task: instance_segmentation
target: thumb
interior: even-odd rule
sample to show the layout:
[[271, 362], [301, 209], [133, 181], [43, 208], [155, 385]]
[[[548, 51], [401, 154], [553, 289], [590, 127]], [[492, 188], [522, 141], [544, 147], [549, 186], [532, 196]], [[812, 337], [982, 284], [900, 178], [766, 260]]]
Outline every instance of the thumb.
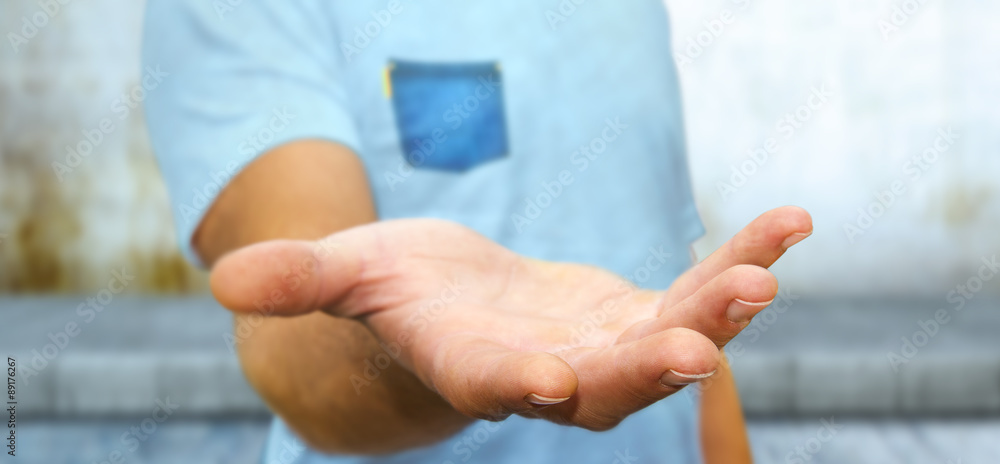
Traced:
[[[212, 269], [210, 280], [211, 292], [223, 306], [235, 312], [261, 312], [269, 316], [294, 316], [333, 306], [342, 299], [359, 283], [363, 262], [362, 248], [364, 236], [359, 236], [358, 231], [348, 231], [316, 241], [280, 240], [263, 242], [242, 248], [221, 258]], [[353, 314], [336, 314], [347, 318]]]

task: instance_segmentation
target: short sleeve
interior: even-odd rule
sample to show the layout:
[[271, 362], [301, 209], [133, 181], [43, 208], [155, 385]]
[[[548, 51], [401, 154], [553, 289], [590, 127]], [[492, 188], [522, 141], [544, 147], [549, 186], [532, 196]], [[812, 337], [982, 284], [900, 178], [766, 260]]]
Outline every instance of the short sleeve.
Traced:
[[346, 103], [342, 57], [336, 46], [336, 33], [323, 2], [263, 0], [237, 3], [190, 0], [148, 0], [146, 13], [143, 49], [143, 85], [147, 90], [144, 103], [152, 145], [169, 193], [180, 245], [187, 258], [201, 265], [191, 246], [192, 235], [216, 196], [243, 166], [271, 148], [302, 138], [332, 140], [359, 152], [359, 138]]

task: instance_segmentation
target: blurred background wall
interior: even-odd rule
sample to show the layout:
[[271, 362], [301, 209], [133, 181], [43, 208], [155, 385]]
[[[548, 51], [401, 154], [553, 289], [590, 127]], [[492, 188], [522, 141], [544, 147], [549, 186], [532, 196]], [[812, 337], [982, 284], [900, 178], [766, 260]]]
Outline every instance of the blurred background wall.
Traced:
[[[801, 293], [835, 295], [941, 295], [977, 270], [980, 258], [996, 249], [1000, 218], [996, 176], [1000, 171], [1000, 132], [994, 130], [1000, 117], [1000, 62], [994, 57], [1000, 32], [993, 24], [1000, 5], [982, 0], [923, 1], [909, 14], [898, 1], [669, 0], [686, 107], [691, 165], [698, 203], [710, 234], [697, 246], [704, 256], [759, 213], [779, 204], [798, 204], [813, 212], [816, 236], [775, 268], [784, 285]], [[138, 276], [129, 291], [164, 293], [204, 291], [204, 277], [185, 263], [176, 250], [166, 198], [149, 146], [141, 108], [124, 108], [122, 98], [139, 85], [139, 43], [143, 2], [119, 0], [70, 1], [29, 39], [22, 20], [45, 12], [35, 0], [8, 0], [0, 4], [0, 30], [18, 33], [27, 43], [8, 37], [0, 53], [0, 284], [2, 292], [89, 292], [103, 287], [113, 270], [127, 264]], [[899, 179], [906, 190], [865, 229], [857, 209], [867, 209]], [[114, 127], [75, 167], [66, 147], [79, 148], [107, 117]], [[937, 158], [924, 153], [950, 127], [958, 138]], [[816, 108], [803, 111], [815, 89], [827, 96]], [[847, 234], [844, 224], [853, 224], [863, 234]], [[913, 156], [928, 156], [933, 162], [913, 163]]]
[[[804, 206], [814, 215], [815, 234], [773, 268], [783, 286], [803, 300], [758, 318], [755, 335], [740, 338], [748, 354], [733, 361], [761, 462], [787, 462], [787, 453], [815, 435], [819, 417], [890, 416], [902, 423], [853, 422], [815, 462], [971, 462], [999, 451], [994, 442], [1000, 420], [943, 425], [899, 414], [962, 415], [1000, 411], [999, 279], [983, 281], [973, 309], [963, 312], [900, 371], [887, 362], [888, 353], [899, 353], [918, 325], [946, 305], [946, 295], [975, 276], [1000, 249], [1000, 155], [1000, 27], [1000, 3], [983, 0], [831, 0], [823, 2], [780, 0], [666, 0], [672, 16], [675, 58], [680, 68], [694, 190], [709, 234], [695, 246], [704, 257], [761, 212], [783, 203]], [[188, 422], [172, 420], [128, 462], [250, 462], [266, 434], [266, 410], [242, 379], [226, 337], [232, 337], [229, 316], [206, 295], [205, 274], [184, 262], [177, 249], [166, 197], [149, 145], [141, 105], [139, 54], [143, 2], [122, 0], [0, 1], [0, 242], [0, 352], [16, 353], [23, 366], [50, 343], [50, 335], [79, 318], [74, 309], [124, 269], [136, 277], [125, 290], [133, 296], [116, 300], [51, 360], [26, 398], [23, 450], [46, 450], [25, 462], [100, 462], [116, 447], [115, 438], [161, 397], [175, 398]], [[792, 415], [806, 422], [770, 423], [767, 415]], [[557, 9], [562, 0], [540, 0]], [[41, 4], [59, 6], [50, 14]]]
[[[105, 287], [113, 271], [126, 267], [137, 276], [128, 288], [128, 292], [163, 293], [202, 291], [204, 278], [185, 263], [176, 248], [166, 194], [149, 146], [142, 109], [128, 104], [140, 100], [129, 97], [139, 84], [139, 54], [143, 2], [119, 0], [52, 2], [51, 13], [34, 0], [6, 0], [0, 4], [0, 29], [5, 37], [0, 52], [0, 260], [0, 292], [59, 292], [90, 293]], [[26, 19], [43, 27], [25, 26]], [[102, 131], [101, 121], [111, 121]]]
[[[769, 0], [725, 0], [695, 1], [668, 0], [674, 23], [674, 46], [681, 62], [691, 161], [697, 199], [710, 235], [698, 245], [703, 253], [713, 249], [759, 212], [776, 204], [800, 204], [814, 215], [816, 230], [810, 241], [782, 260], [776, 268], [783, 285], [808, 294], [917, 295], [939, 298], [978, 270], [982, 256], [1000, 251], [1000, 182], [1000, 130], [1000, 60], [995, 59], [1000, 30], [994, 26], [1000, 4], [980, 0], [930, 1], [855, 0], [812, 2]], [[845, 233], [844, 224], [859, 224], [859, 208], [866, 210], [898, 179], [905, 190], [861, 235]], [[940, 156], [924, 152], [950, 127], [959, 138]], [[763, 148], [768, 138], [776, 140], [767, 160], [750, 170], [751, 151]], [[814, 89], [825, 88], [830, 97], [815, 109], [802, 111]], [[730, 21], [716, 39], [711, 23], [720, 20], [728, 10]], [[733, 182], [733, 168], [748, 174], [742, 187]], [[798, 123], [782, 121], [795, 112]], [[914, 156], [928, 157], [924, 164], [912, 160]], [[720, 181], [734, 187], [720, 189]]]

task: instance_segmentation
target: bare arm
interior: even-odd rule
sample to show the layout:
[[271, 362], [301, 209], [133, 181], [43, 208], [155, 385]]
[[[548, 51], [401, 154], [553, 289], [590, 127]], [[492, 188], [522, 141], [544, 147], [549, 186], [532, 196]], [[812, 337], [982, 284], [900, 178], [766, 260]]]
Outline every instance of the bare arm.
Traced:
[[724, 356], [719, 371], [702, 385], [700, 433], [705, 464], [748, 464], [753, 462], [751, 450], [746, 431], [746, 427], [735, 382], [731, 370]]
[[[370, 330], [358, 322], [317, 312], [294, 318], [255, 318], [253, 332], [239, 343], [238, 351], [245, 375], [271, 408], [313, 448], [330, 452], [378, 453], [404, 449], [444, 439], [471, 421], [453, 410], [441, 397], [424, 386], [411, 372], [394, 363], [381, 373], [379, 378], [358, 395], [346, 378], [363, 372], [364, 362], [382, 352]], [[316, 239], [350, 227], [377, 220], [364, 169], [356, 156], [343, 146], [321, 141], [302, 141], [283, 146], [251, 163], [227, 186], [206, 216], [194, 239], [195, 249], [210, 267], [224, 254], [253, 243], [280, 238]], [[237, 314], [235, 324], [251, 327], [246, 315]]]

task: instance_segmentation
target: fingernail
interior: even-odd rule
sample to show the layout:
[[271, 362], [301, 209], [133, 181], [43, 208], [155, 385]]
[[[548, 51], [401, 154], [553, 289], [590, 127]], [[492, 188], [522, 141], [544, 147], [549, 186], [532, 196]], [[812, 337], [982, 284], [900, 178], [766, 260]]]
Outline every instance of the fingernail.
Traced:
[[774, 299], [763, 302], [749, 302], [739, 299], [734, 299], [727, 308], [726, 316], [729, 321], [736, 323], [742, 323], [750, 321], [757, 313], [772, 303]]
[[679, 387], [695, 383], [708, 378], [715, 374], [716, 370], [703, 374], [683, 374], [671, 369], [662, 375], [660, 379], [661, 384], [672, 387]]
[[789, 236], [784, 240], [782, 244], [782, 248], [786, 250], [810, 236], [811, 232], [807, 233], [794, 233]]
[[547, 406], [557, 404], [566, 401], [571, 397], [559, 398], [552, 398], [539, 395], [532, 393], [525, 396], [524, 400], [529, 403], [539, 406]]

